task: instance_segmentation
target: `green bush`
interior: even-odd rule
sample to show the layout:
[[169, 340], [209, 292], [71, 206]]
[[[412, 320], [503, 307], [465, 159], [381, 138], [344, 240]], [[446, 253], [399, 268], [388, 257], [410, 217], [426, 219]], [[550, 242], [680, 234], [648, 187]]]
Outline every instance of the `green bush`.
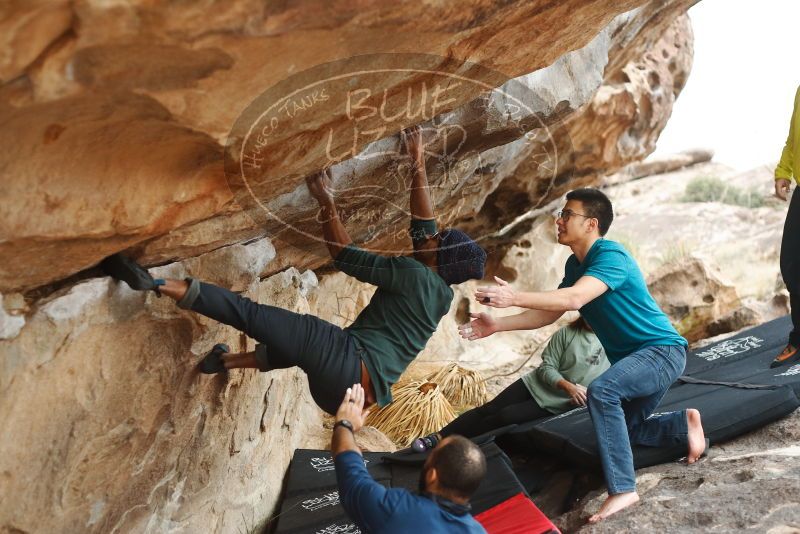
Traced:
[[751, 208], [760, 207], [764, 205], [764, 200], [763, 195], [758, 192], [757, 188], [752, 188], [746, 191], [738, 187], [728, 184], [718, 177], [708, 176], [699, 176], [691, 180], [688, 184], [684, 192], [683, 201], [688, 202], [717, 202]]

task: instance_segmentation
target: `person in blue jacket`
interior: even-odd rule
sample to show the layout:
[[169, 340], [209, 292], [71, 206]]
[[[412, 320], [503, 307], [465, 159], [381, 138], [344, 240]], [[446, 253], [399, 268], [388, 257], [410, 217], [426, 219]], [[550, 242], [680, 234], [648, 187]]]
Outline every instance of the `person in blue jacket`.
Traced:
[[331, 449], [334, 459], [340, 502], [347, 514], [364, 533], [401, 534], [409, 533], [442, 534], [470, 534], [487, 532], [470, 514], [469, 499], [479, 486], [486, 473], [486, 459], [478, 446], [462, 436], [451, 436], [443, 440], [431, 451], [422, 469], [419, 482], [420, 494], [415, 494], [403, 488], [386, 488], [374, 480], [368, 472], [353, 435], [362, 428], [369, 411], [364, 409], [365, 396], [363, 386], [355, 383], [346, 393], [337, 411], [332, 438]]

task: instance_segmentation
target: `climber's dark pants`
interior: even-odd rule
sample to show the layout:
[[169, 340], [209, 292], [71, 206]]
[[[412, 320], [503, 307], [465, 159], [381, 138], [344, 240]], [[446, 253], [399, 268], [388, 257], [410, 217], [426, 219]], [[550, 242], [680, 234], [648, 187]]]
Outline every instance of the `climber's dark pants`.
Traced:
[[189, 288], [184, 296], [178, 303], [179, 307], [191, 310], [233, 327], [259, 342], [256, 348], [255, 356], [261, 371], [299, 366], [307, 374], [311, 393], [316, 403], [328, 413], [334, 414], [341, 403], [347, 388], [361, 382], [361, 350], [356, 345], [353, 337], [344, 329], [311, 315], [296, 313], [276, 307], [257, 303], [223, 288], [188, 278]]
[[780, 262], [781, 274], [790, 295], [790, 303], [793, 329], [789, 337], [789, 343], [796, 347], [800, 346], [800, 196], [796, 189], [791, 199], [785, 223], [781, 247]]

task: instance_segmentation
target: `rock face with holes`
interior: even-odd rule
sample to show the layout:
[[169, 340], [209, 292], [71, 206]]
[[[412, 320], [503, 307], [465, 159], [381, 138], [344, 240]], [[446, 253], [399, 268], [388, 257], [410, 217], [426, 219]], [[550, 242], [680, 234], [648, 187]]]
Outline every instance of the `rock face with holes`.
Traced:
[[728, 282], [722, 281], [717, 274], [702, 260], [692, 257], [666, 264], [650, 274], [648, 281], [649, 290], [681, 335], [691, 342], [718, 334], [720, 330], [708, 332], [708, 325], [733, 312], [740, 306], [740, 300], [735, 287]]
[[[345, 324], [364, 304], [371, 291], [336, 274], [319, 280], [309, 269], [329, 263], [302, 176], [331, 164], [343, 217], [356, 242], [382, 247], [406, 248], [407, 194], [396, 132], [409, 123], [423, 123], [429, 145], [428, 168], [440, 222], [470, 230], [497, 256], [491, 268], [526, 279], [522, 260], [537, 262], [541, 236], [516, 245], [523, 256], [503, 267], [500, 259], [515, 234], [529, 229], [525, 220], [510, 233], [495, 234], [520, 215], [651, 152], [691, 67], [692, 32], [685, 11], [693, 0], [535, 1], [356, 5], [350, 2], [265, 3], [259, 0], [192, 3], [76, 0], [6, 2], [0, 9], [0, 144], [0, 292], [0, 415], [6, 428], [0, 441], [0, 529], [13, 532], [248, 531], [266, 523], [280, 494], [280, 478], [295, 447], [317, 446], [325, 430], [299, 370], [231, 373], [227, 378], [198, 376], [194, 365], [217, 341], [248, 351], [254, 342], [227, 327], [176, 308], [168, 299], [137, 294], [91, 270], [105, 256], [125, 249], [162, 276], [194, 276], [234, 289], [255, 300]], [[248, 186], [256, 188], [249, 198], [223, 164], [245, 162], [235, 151], [237, 116], [269, 87], [294, 90], [333, 69], [323, 64], [362, 66], [347, 59], [369, 57], [368, 68], [395, 72], [370, 81], [371, 99], [359, 101], [359, 110], [379, 109], [386, 90], [385, 115], [363, 116], [300, 94], [265, 153], [269, 162]], [[460, 287], [451, 311], [421, 359], [498, 363], [518, 356], [511, 348], [493, 351], [461, 341], [454, 329], [474, 308], [474, 282]], [[423, 87], [430, 91], [422, 112], [404, 116], [408, 93], [419, 98]], [[461, 76], [471, 83], [442, 85], [442, 73]], [[415, 74], [396, 70], [400, 64], [416, 66]], [[329, 98], [351, 94], [340, 86]], [[421, 72], [434, 61], [434, 74]]]

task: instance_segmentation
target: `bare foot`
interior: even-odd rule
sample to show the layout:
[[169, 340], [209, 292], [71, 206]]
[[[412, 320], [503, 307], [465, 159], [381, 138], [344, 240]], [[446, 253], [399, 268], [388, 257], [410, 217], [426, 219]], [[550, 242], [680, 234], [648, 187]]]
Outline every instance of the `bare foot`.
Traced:
[[614, 495], [610, 495], [602, 505], [597, 513], [589, 518], [589, 523], [596, 523], [625, 508], [638, 502], [639, 498], [638, 494], [634, 491], [634, 492], [623, 493]]
[[701, 422], [700, 412], [695, 409], [687, 409], [688, 441], [688, 445], [687, 464], [692, 464], [699, 460], [701, 456], [705, 451], [705, 437], [703, 428]]

